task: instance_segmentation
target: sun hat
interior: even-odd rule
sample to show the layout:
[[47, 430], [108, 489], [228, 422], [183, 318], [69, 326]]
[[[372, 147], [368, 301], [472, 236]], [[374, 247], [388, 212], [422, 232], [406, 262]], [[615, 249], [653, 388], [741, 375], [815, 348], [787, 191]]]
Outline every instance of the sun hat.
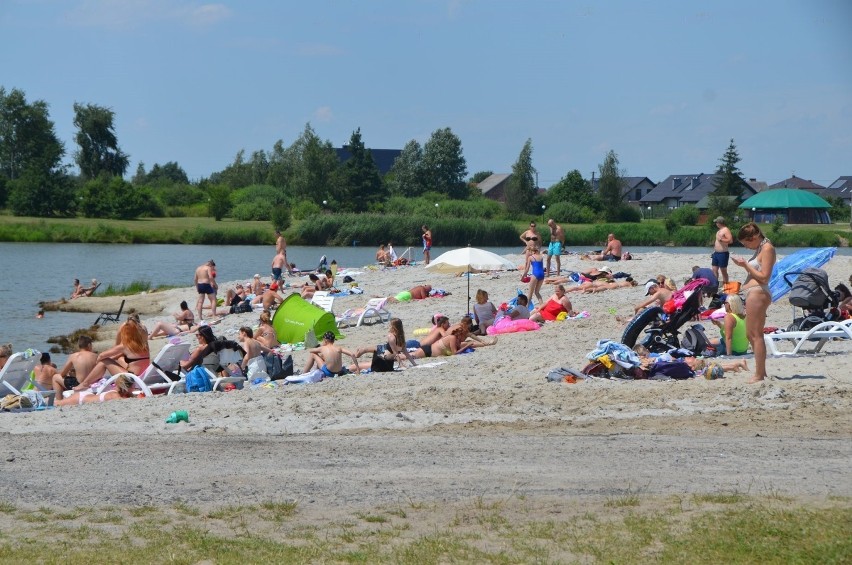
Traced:
[[260, 274], [256, 274], [255, 273], [254, 278], [260, 278]]
[[600, 269], [598, 269], [602, 272], [607, 272], [608, 274], [612, 274], [612, 268], [607, 266]]
[[651, 294], [651, 289], [660, 285], [654, 280], [649, 280], [649, 281], [645, 283], [646, 293], [645, 297]]

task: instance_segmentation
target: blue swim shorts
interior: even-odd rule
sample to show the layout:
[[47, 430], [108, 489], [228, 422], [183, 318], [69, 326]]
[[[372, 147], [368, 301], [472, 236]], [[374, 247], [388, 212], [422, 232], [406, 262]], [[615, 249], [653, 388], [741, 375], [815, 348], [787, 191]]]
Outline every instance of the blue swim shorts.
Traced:
[[728, 267], [730, 252], [713, 252], [711, 259], [711, 266], [715, 266], [721, 268], [726, 268]]
[[560, 255], [562, 251], [562, 243], [558, 241], [551, 241], [548, 247], [548, 255]]
[[216, 292], [212, 286], [208, 283], [200, 283], [196, 285], [198, 294], [205, 295], [215, 294]]
[[282, 269], [280, 268], [272, 268], [272, 270], [273, 280], [277, 281], [281, 280], [282, 276]]

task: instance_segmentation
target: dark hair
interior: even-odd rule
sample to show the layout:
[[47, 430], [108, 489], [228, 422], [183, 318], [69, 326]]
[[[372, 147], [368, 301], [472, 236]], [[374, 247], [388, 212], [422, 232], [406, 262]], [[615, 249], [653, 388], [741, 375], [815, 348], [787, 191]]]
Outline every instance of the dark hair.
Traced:
[[40, 358], [40, 363], [42, 364], [49, 363], [51, 359], [49, 352], [42, 352]]
[[527, 296], [524, 294], [519, 294], [517, 297], [517, 303], [524, 306], [528, 305], [529, 301]]
[[253, 331], [250, 327], [244, 326], [242, 328], [241, 326], [239, 331], [245, 333], [249, 338], [253, 338]]
[[87, 335], [81, 335], [78, 339], [77, 344], [79, 349], [84, 349], [90, 346], [93, 342], [92, 338]]
[[182, 310], [186, 310], [188, 309], [188, 305], [186, 301], [181, 301], [180, 306], [180, 307]]
[[839, 292], [841, 296], [840, 297], [841, 300], [848, 298], [852, 295], [849, 288], [845, 284], [839, 283], [834, 290]]
[[757, 224], [753, 222], [749, 222], [741, 227], [738, 234], [738, 239], [741, 240], [749, 239], [753, 237], [760, 237], [764, 235]]
[[326, 341], [334, 342], [336, 337], [333, 331], [328, 331], [323, 334], [323, 339], [328, 340]]
[[216, 340], [215, 334], [214, 334], [212, 329], [209, 326], [205, 325], [199, 327], [197, 331], [197, 335], [204, 338], [208, 345]]

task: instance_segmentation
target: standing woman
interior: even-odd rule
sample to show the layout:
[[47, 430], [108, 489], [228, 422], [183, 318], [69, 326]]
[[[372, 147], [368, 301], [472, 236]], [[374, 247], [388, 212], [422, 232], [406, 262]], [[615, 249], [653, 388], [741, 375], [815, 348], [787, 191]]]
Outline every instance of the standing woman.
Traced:
[[753, 256], [747, 261], [740, 257], [733, 258], [733, 263], [746, 270], [747, 276], [742, 288], [745, 300], [746, 324], [746, 333], [754, 354], [755, 364], [755, 372], [749, 383], [761, 382], [767, 377], [766, 368], [766, 349], [763, 336], [763, 332], [768, 308], [771, 303], [771, 294], [768, 284], [776, 259], [776, 252], [774, 247], [753, 221], [741, 227], [737, 237], [745, 247], [754, 250]]
[[531, 277], [528, 295], [531, 300], [534, 295], [540, 303], [544, 301], [540, 292], [545, 276], [544, 269], [544, 260], [539, 248], [535, 246], [527, 257], [527, 266], [524, 271], [526, 274], [529, 270]]
[[429, 264], [431, 259], [432, 237], [432, 233], [426, 224], [422, 226], [423, 236], [422, 234], [424, 263], [427, 265]]

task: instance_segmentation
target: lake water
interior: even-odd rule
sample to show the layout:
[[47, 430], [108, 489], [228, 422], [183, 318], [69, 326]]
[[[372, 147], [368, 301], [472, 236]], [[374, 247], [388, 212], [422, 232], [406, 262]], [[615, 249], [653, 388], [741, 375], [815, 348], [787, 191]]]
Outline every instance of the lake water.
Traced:
[[[77, 329], [90, 326], [96, 320], [97, 314], [47, 312], [43, 319], [35, 319], [39, 301], [59, 299], [70, 295], [73, 279], [78, 277], [85, 286], [94, 277], [104, 285], [124, 285], [141, 280], [149, 281], [154, 286], [166, 285], [191, 286], [195, 267], [212, 257], [217, 263], [217, 279], [221, 282], [250, 278], [256, 272], [268, 277], [274, 246], [133, 245], [28, 243], [0, 243], [0, 343], [12, 343], [16, 351], [30, 347], [49, 352], [50, 346], [46, 341], [51, 336], [66, 335]], [[289, 246], [288, 259], [302, 269], [314, 269], [324, 253], [330, 261], [335, 258], [341, 267], [359, 267], [374, 262], [375, 249], [371, 247], [329, 247]], [[668, 253], [710, 253], [706, 248], [664, 248]], [[520, 253], [521, 247], [484, 248], [501, 255]], [[657, 251], [661, 248], [629, 247], [632, 253]], [[422, 261], [421, 248], [411, 248], [413, 260]], [[450, 249], [435, 247], [432, 252], [433, 258]], [[852, 248], [839, 248], [838, 255], [852, 255]], [[64, 355], [52, 354], [56, 363], [64, 362]], [[573, 247], [571, 251], [587, 251], [588, 247]], [[786, 254], [795, 250], [779, 248], [779, 253]], [[398, 254], [406, 248], [396, 248]]]

